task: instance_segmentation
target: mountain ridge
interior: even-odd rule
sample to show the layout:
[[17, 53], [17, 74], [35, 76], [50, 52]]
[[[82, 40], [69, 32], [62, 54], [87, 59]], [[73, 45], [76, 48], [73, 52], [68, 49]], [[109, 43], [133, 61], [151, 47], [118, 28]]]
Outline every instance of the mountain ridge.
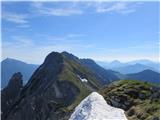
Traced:
[[[113, 81], [121, 79], [120, 80], [126, 79], [131, 77], [128, 76], [131, 74], [126, 74], [126, 72], [123, 73], [115, 71], [119, 68], [111, 69], [106, 69], [98, 65], [94, 60], [90, 59], [84, 59], [86, 58], [80, 59], [72, 54], [68, 53], [65, 51], [61, 53], [64, 56], [66, 56], [71, 59], [75, 60], [75, 61], [80, 63], [81, 64], [82, 64], [92, 70], [93, 73], [94, 71], [94, 74], [97, 74], [97, 79], [99, 79], [102, 83], [103, 84], [108, 84]], [[8, 68], [12, 69], [12, 72], [10, 72], [10, 78], [13, 72], [13, 74], [16, 72], [21, 72], [23, 76], [23, 79], [25, 79], [24, 75], [25, 73], [23, 71], [25, 70], [21, 70], [23, 65], [21, 65], [18, 69], [20, 70], [16, 70], [17, 69], [16, 67], [12, 67], [12, 68], [11, 67], [12, 65], [10, 67], [10, 64], [6, 65], [9, 67], [4, 67], [3, 62], [2, 64], [2, 88], [7, 85], [9, 78], [4, 80], [3, 77], [4, 76], [6, 75], [4, 74], [9, 74], [6, 72], [9, 72]], [[28, 76], [28, 79], [23, 81], [25, 85], [25, 83], [29, 80], [29, 78], [33, 73], [38, 66], [37, 64], [33, 69], [31, 68], [30, 73], [29, 71], [30, 76]], [[137, 73], [135, 69], [135, 72], [134, 69], [134, 67], [135, 65], [130, 65], [130, 68], [126, 67], [126, 70], [125, 69], [124, 71], [131, 71], [129, 70], [134, 71], [134, 72], [132, 73]], [[26, 63], [19, 60], [17, 60], [19, 64], [20, 61], [20, 63], [24, 63], [29, 69], [31, 65], [33, 64], [27, 64]], [[147, 66], [146, 69], [144, 69], [144, 65], [143, 64], [140, 70], [137, 71], [140, 72], [141, 72], [147, 69], [149, 68]], [[14, 59], [12, 59], [8, 58], [9, 61], [13, 61], [11, 60], [17, 61]], [[141, 66], [141, 64], [137, 63], [136, 65]], [[122, 70], [118, 70], [118, 71], [122, 71], [124, 70], [123, 69], [122, 67]], [[26, 72], [28, 70], [26, 69], [25, 69]], [[17, 63], [14, 64], [17, 65]]]
[[[31, 119], [29, 120], [38, 119], [57, 119], [57, 120], [65, 118], [67, 119], [69, 117], [70, 113], [78, 103], [92, 91], [99, 89], [99, 81], [94, 77], [95, 75], [89, 69], [82, 65], [78, 59], [76, 60], [69, 57], [67, 56], [71, 54], [69, 54], [65, 55], [61, 53], [56, 52], [52, 52], [45, 59], [43, 64], [39, 66], [39, 67], [34, 73], [31, 77], [27, 84], [25, 85], [20, 94], [20, 95], [15, 103], [12, 108], [8, 110], [8, 114], [5, 117], [6, 120], [11, 120], [9, 119], [18, 120], [24, 119], [25, 120]], [[83, 78], [87, 79], [87, 82], [80, 81], [82, 80], [80, 79], [85, 79]]]
[[160, 73], [152, 71], [153, 70], [148, 69], [137, 73], [129, 74], [127, 74], [128, 78], [128, 79], [132, 79], [144, 81], [152, 83], [156, 83], [160, 84]]

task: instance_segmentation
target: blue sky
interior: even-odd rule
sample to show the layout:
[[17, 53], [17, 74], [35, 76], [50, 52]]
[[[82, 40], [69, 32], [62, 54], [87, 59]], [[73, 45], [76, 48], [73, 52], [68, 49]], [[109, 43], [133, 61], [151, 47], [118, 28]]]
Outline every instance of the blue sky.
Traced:
[[79, 57], [84, 58], [91, 58], [98, 61], [106, 61], [119, 60], [124, 62], [127, 61], [141, 59], [147, 59], [155, 61], [158, 61], [160, 40], [159, 37], [160, 33], [159, 29], [158, 16], [160, 15], [158, 9], [158, 2], [3, 2], [2, 5], [2, 59], [9, 57], [25, 61], [29, 63], [42, 63], [44, 59], [47, 54], [53, 51], [67, 51], [72, 53]]

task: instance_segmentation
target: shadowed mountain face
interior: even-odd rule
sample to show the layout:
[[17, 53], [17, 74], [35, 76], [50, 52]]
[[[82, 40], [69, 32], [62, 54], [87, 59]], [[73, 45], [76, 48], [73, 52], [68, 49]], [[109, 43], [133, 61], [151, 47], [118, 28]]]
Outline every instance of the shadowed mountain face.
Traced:
[[38, 65], [29, 64], [22, 62], [18, 60], [8, 58], [4, 60], [1, 63], [1, 88], [5, 88], [7, 85], [11, 76], [15, 73], [17, 72], [21, 72], [21, 74], [23, 75], [23, 79], [24, 81], [23, 82], [25, 85], [35, 70], [37, 69]]
[[[65, 52], [62, 53], [52, 52], [46, 58], [43, 64], [37, 69], [28, 82], [24, 87], [21, 92], [20, 94], [10, 109], [8, 110], [4, 120], [36, 120], [34, 119], [41, 120], [48, 120], [52, 119], [57, 120], [68, 119], [69, 116], [75, 106], [85, 97], [91, 92], [97, 90], [98, 90], [101, 85], [97, 79], [95, 74], [85, 66], [81, 64], [81, 63], [78, 58], [76, 60], [74, 56]], [[87, 80], [86, 82], [82, 81], [83, 79]]]
[[2, 97], [1, 101], [2, 115], [3, 116], [1, 116], [3, 120], [4, 118], [4, 117], [6, 114], [9, 108], [10, 109], [11, 107], [14, 103], [16, 99], [20, 93], [21, 89], [22, 91], [23, 86], [23, 82], [21, 73], [15, 73], [10, 80], [6, 88], [4, 88], [1, 92], [1, 99]]

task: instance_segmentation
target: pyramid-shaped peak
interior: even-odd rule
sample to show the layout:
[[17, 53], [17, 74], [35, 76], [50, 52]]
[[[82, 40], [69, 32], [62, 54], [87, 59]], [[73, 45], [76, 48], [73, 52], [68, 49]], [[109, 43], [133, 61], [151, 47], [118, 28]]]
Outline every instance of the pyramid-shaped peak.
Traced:
[[8, 84], [8, 87], [11, 87], [14, 88], [12, 87], [17, 88], [15, 87], [21, 88], [23, 85], [22, 74], [19, 72], [18, 72], [14, 74], [13, 75], [10, 80]]
[[45, 64], [48, 63], [52, 63], [53, 61], [60, 62], [61, 62], [63, 58], [61, 54], [57, 52], [53, 52], [49, 53], [46, 57], [44, 62]]

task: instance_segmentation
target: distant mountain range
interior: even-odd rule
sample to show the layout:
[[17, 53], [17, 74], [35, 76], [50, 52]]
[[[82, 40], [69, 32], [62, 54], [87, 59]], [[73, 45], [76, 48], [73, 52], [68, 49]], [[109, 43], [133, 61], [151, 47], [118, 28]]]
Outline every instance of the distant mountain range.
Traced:
[[100, 65], [106, 69], [111, 69], [115, 71], [117, 71], [123, 74], [135, 73], [140, 72], [144, 70], [148, 70], [147, 69], [157, 72], [160, 72], [160, 63], [158, 63], [148, 60], [138, 60], [132, 61], [125, 63], [123, 63], [117, 60], [111, 62], [110, 63], [104, 62], [96, 62]]
[[[97, 75], [96, 77], [100, 80], [102, 84], [107, 84], [113, 81], [121, 79], [125, 79], [132, 78], [132, 75], [134, 80], [135, 79], [144, 80], [151, 82], [155, 82], [159, 81], [160, 78], [154, 79], [158, 76], [156, 74], [155, 78], [153, 73], [158, 74], [157, 71], [159, 71], [155, 68], [157, 68], [159, 64], [146, 60], [139, 60], [126, 63], [122, 63], [116, 60], [110, 63], [101, 63], [97, 62], [97, 63], [91, 59], [79, 59], [79, 62], [84, 65], [91, 69], [93, 73]], [[17, 72], [21, 72], [23, 76], [23, 82], [25, 85], [33, 73], [38, 67], [39, 65], [32, 64], [28, 64], [19, 60], [8, 58], [1, 62], [2, 71], [1, 78], [1, 88], [3, 88], [7, 85], [10, 78], [13, 74]], [[70, 58], [76, 60], [79, 58], [75, 56], [66, 52], [63, 52], [63, 54], [64, 54]], [[144, 76], [144, 72], [147, 72], [144, 70], [151, 70], [146, 73], [150, 73], [150, 71], [153, 75], [154, 76], [150, 75], [150, 80]], [[135, 77], [134, 76], [137, 76], [138, 72], [139, 73], [138, 77]], [[104, 66], [104, 68], [102, 67], [100, 66]], [[149, 65], [151, 66], [146, 66]]]
[[4, 60], [1, 63], [1, 88], [3, 88], [8, 85], [9, 80], [13, 74], [17, 72], [21, 72], [23, 76], [23, 82], [24, 84], [27, 83], [27, 82], [33, 73], [38, 67], [40, 65], [28, 64], [27, 63], [14, 59], [8, 58]]
[[135, 63], [135, 64], [123, 66], [123, 67], [110, 68], [110, 69], [120, 72], [124, 74], [128, 74], [140, 72], [148, 69], [153, 71], [158, 72], [158, 69], [148, 66], [138, 63]]

